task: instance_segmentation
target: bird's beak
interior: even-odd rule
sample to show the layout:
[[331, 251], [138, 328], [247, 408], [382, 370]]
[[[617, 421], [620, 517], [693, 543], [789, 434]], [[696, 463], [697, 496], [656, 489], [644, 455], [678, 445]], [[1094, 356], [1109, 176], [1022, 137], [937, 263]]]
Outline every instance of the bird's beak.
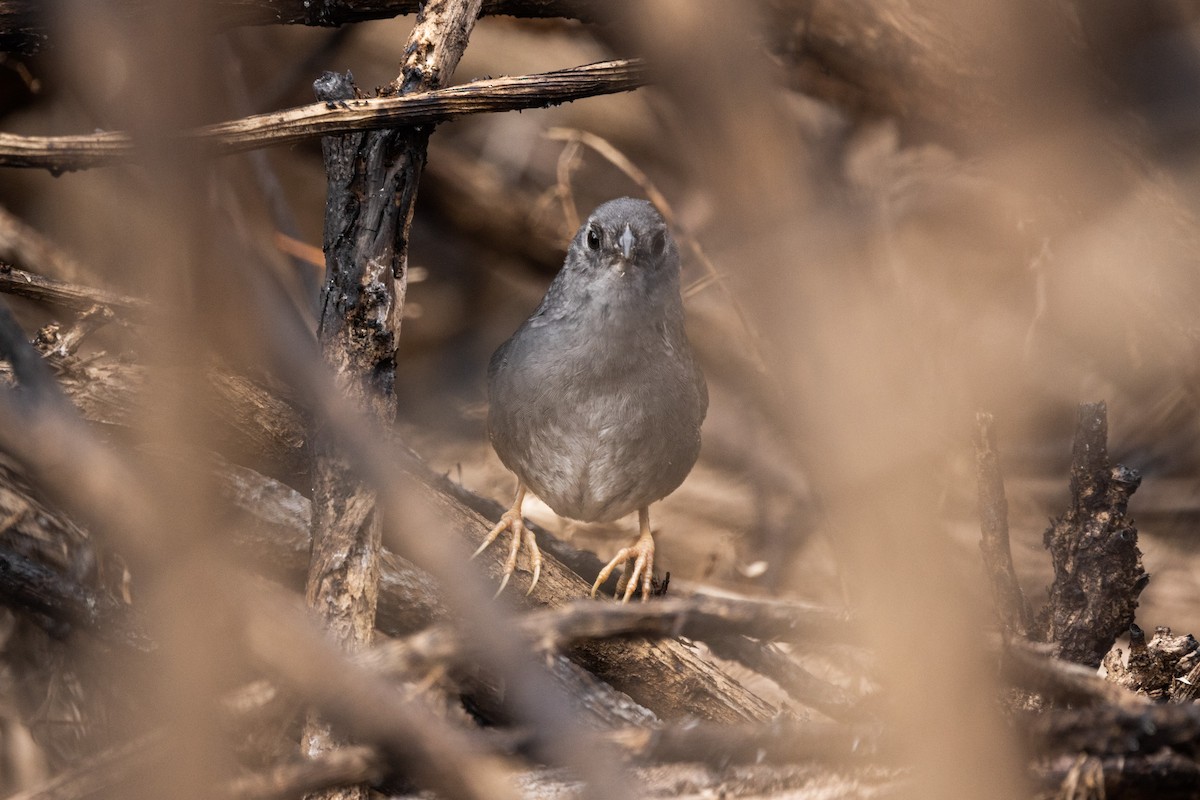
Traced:
[[621, 235], [618, 239], [618, 244], [625, 260], [629, 261], [635, 242], [635, 237], [632, 232], [630, 226], [626, 225]]

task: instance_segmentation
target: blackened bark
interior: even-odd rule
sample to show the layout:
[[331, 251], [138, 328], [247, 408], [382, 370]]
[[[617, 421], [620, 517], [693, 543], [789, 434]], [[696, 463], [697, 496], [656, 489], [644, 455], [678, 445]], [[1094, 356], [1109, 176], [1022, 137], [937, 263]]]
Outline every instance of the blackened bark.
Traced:
[[1051, 554], [1055, 576], [1049, 591], [1049, 601], [1039, 617], [1039, 630], [1042, 640], [1058, 644], [1061, 658], [1090, 666], [1098, 666], [1119, 635], [1132, 626], [1139, 595], [1150, 579], [1142, 567], [1136, 529], [1127, 513], [1128, 500], [1141, 481], [1137, 471], [1110, 463], [1107, 451], [1107, 416], [1104, 402], [1080, 405], [1071, 468], [1071, 508], [1052, 523], [1044, 535], [1044, 543]]
[[[395, 417], [395, 356], [406, 289], [408, 239], [418, 183], [424, 163], [430, 129], [418, 127], [325, 137], [322, 145], [329, 182], [324, 236], [327, 276], [322, 292], [318, 340], [339, 391], [383, 429], [389, 428]], [[335, 639], [351, 652], [369, 647], [373, 640], [378, 593], [382, 527], [374, 488], [353, 468], [351, 460], [333, 436], [318, 428], [313, 440], [312, 554], [306, 590], [306, 601], [322, 616]], [[406, 47], [400, 75], [381, 93], [387, 96], [442, 87], [456, 68], [480, 10], [480, 0], [430, 0], [422, 5]], [[320, 100], [334, 104], [352, 99], [356, 92], [351, 77], [326, 74], [314, 86]], [[304, 734], [304, 750], [309, 756], [338, 746], [327, 723], [311, 718]], [[324, 793], [325, 798], [365, 798], [369, 791], [362, 785]]]

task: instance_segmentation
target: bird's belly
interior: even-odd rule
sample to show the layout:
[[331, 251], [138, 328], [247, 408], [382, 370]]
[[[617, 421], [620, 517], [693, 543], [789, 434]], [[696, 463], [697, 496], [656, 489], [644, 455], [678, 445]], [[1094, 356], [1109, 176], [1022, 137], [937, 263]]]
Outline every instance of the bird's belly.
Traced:
[[573, 418], [544, 419], [545, 424], [533, 434], [532, 446], [526, 449], [521, 467], [514, 470], [538, 496], [560, 515], [586, 521], [612, 521], [660, 499], [678, 487], [694, 463], [699, 449], [699, 425], [689, 426], [653, 413], [641, 413], [624, 416], [610, 410], [602, 422], [584, 415]]

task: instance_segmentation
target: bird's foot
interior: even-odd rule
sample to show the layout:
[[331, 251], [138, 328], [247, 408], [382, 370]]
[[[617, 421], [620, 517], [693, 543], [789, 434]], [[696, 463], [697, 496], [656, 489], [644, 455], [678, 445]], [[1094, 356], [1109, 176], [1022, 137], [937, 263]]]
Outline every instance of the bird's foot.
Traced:
[[594, 599], [599, 588], [609, 577], [618, 565], [626, 564], [617, 588], [616, 596], [621, 596], [621, 603], [627, 603], [640, 586], [642, 602], [646, 602], [653, 592], [653, 570], [655, 546], [647, 525], [643, 530], [635, 544], [621, 549], [614, 557], [600, 572], [592, 588], [591, 595]]
[[538, 582], [542, 566], [542, 557], [533, 532], [524, 523], [519, 502], [513, 508], [503, 514], [499, 522], [491, 529], [483, 542], [472, 555], [472, 559], [480, 554], [506, 530], [512, 530], [512, 541], [499, 588], [496, 593], [496, 597], [503, 591], [516, 568], [518, 556], [523, 541], [529, 551], [532, 576], [526, 595], [531, 593]]

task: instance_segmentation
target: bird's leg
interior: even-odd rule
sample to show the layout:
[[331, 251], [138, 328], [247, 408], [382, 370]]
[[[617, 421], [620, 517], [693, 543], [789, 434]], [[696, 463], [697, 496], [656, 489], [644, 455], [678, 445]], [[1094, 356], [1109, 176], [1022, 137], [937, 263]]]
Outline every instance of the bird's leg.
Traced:
[[619, 564], [627, 563], [617, 588], [617, 595], [621, 594], [623, 589], [622, 603], [627, 603], [640, 585], [643, 603], [648, 600], [652, 592], [652, 581], [655, 546], [650, 528], [648, 507], [639, 508], [639, 519], [640, 535], [634, 545], [622, 548], [601, 571], [592, 588], [591, 596], [595, 597], [597, 591]]
[[515, 570], [519, 552], [523, 541], [529, 550], [532, 570], [532, 578], [526, 595], [531, 594], [539, 579], [542, 566], [542, 557], [533, 532], [525, 525], [521, 511], [524, 498], [527, 491], [523, 481], [519, 481], [516, 496], [510, 509], [502, 514], [500, 521], [491, 529], [485, 539], [471, 557], [473, 559], [481, 553], [506, 530], [511, 530], [513, 535], [501, 582], [496, 594], [498, 596], [506, 586]]

